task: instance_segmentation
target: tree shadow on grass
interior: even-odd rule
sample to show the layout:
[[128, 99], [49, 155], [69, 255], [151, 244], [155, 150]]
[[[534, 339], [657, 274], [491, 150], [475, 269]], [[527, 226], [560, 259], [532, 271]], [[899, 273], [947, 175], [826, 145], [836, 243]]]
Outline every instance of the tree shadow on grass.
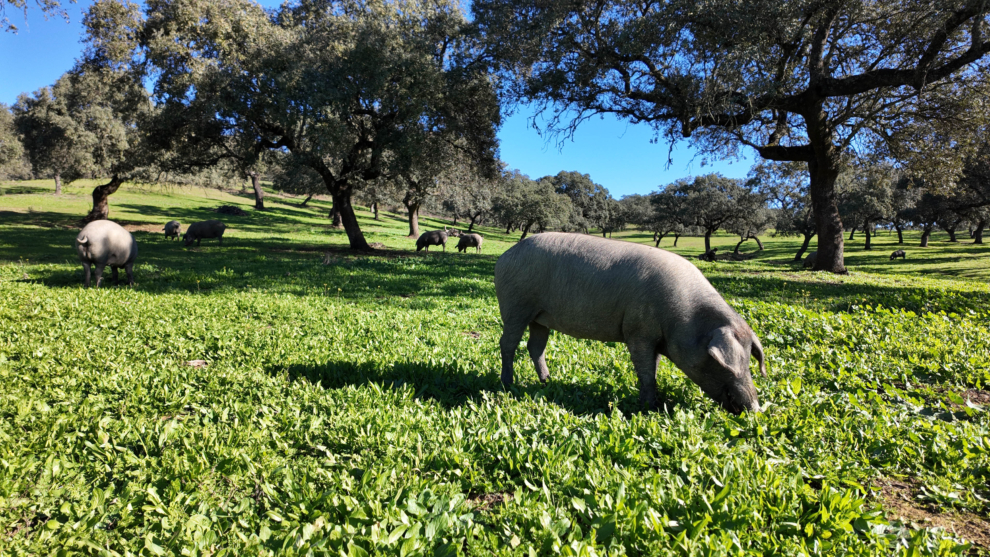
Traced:
[[[414, 398], [434, 401], [446, 408], [461, 407], [471, 400], [481, 400], [483, 393], [505, 392], [497, 372], [481, 374], [459, 370], [455, 364], [428, 365], [420, 362], [396, 362], [390, 366], [370, 363], [337, 360], [320, 365], [291, 365], [286, 368], [274, 368], [269, 373], [287, 373], [290, 380], [308, 382], [326, 389], [338, 389], [350, 386], [360, 387], [375, 384], [388, 389], [400, 389], [407, 386], [414, 392]], [[604, 380], [583, 384], [569, 381], [567, 377], [552, 378], [546, 385], [519, 379], [517, 370], [517, 382], [507, 391], [517, 398], [528, 397], [556, 404], [577, 415], [608, 414], [614, 406], [625, 414], [641, 412], [637, 390], [617, 389]], [[685, 404], [685, 400], [667, 394], [667, 404]]]

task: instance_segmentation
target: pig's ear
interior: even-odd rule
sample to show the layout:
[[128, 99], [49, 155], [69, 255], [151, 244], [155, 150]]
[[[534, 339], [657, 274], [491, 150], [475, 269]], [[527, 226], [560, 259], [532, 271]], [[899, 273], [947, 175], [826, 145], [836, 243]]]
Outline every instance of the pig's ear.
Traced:
[[706, 351], [722, 366], [733, 371], [732, 361], [736, 359], [733, 356], [741, 347], [731, 332], [725, 328], [719, 328], [713, 334]]
[[765, 360], [763, 348], [759, 339], [754, 333], [752, 336], [751, 354], [756, 358], [759, 365], [762, 376], [767, 377]]

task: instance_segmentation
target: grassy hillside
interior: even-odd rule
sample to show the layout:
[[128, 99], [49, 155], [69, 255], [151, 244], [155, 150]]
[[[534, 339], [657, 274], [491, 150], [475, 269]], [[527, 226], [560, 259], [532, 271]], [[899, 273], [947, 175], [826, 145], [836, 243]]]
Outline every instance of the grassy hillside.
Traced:
[[[374, 257], [349, 255], [343, 232], [328, 227], [326, 202], [268, 197], [266, 212], [253, 212], [251, 197], [201, 189], [125, 187], [111, 198], [111, 217], [132, 229], [140, 245], [135, 287], [85, 290], [72, 247], [74, 224], [89, 207], [89, 184], [72, 185], [57, 199], [46, 182], [0, 185], [0, 554], [28, 555], [75, 551], [86, 554], [542, 555], [785, 554], [827, 555], [960, 554], [990, 548], [990, 429], [989, 246], [951, 245], [938, 235], [926, 251], [910, 236], [907, 261], [888, 261], [893, 238], [881, 235], [873, 252], [863, 252], [860, 238], [847, 245], [848, 277], [806, 272], [791, 262], [797, 240], [767, 238], [767, 249], [748, 262], [696, 263], [764, 340], [770, 377], [755, 379], [765, 413], [736, 417], [723, 413], [669, 362], [662, 362], [657, 379], [670, 411], [640, 413], [634, 371], [623, 346], [553, 335], [547, 351], [552, 381], [541, 386], [523, 349], [517, 355], [517, 386], [506, 392], [497, 379], [500, 318], [491, 280], [495, 259], [519, 237], [484, 228], [485, 253], [414, 253], [402, 216], [358, 214], [368, 239], [387, 247]], [[248, 217], [222, 217], [229, 227], [223, 248], [208, 240], [189, 250], [162, 238], [163, 222], [217, 218], [210, 209], [222, 204], [242, 205]], [[675, 252], [700, 254], [701, 238], [682, 238]], [[736, 239], [720, 235], [715, 244], [730, 252]], [[647, 243], [648, 236], [629, 231], [618, 236]], [[452, 223], [424, 218], [424, 230]]]

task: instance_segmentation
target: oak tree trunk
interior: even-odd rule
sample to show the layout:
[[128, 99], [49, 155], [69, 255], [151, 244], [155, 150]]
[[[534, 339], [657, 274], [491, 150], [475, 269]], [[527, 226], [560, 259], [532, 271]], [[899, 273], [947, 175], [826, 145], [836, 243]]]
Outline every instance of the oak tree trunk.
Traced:
[[711, 249], [710, 244], [710, 239], [712, 232], [711, 230], [706, 230], [704, 240], [705, 238], [705, 251], [706, 253], [710, 252]]
[[410, 238], [418, 238], [420, 234], [418, 219], [418, 214], [420, 209], [420, 205], [416, 203], [407, 203], [406, 205], [408, 213], [409, 235]]
[[475, 225], [478, 218], [480, 218], [481, 214], [482, 213], [477, 213], [476, 215], [472, 216], [471, 217], [469, 225], [467, 232], [472, 232], [473, 228]]
[[739, 250], [741, 246], [748, 238], [744, 237], [742, 237], [740, 241], [736, 244], [734, 251], [734, 254], [738, 254]]
[[55, 195], [61, 195], [62, 191], [62, 183], [60, 174], [56, 173], [54, 176], [55, 186]]
[[850, 232], [849, 241], [853, 241], [854, 239], [854, 237], [857, 227], [854, 226], [851, 230]]
[[252, 187], [254, 191], [255, 201], [255, 210], [264, 210], [264, 192], [261, 185], [260, 174], [256, 172], [252, 172], [248, 174], [251, 181]]
[[655, 246], [656, 247], [658, 247], [664, 236], [655, 232], [654, 234]]
[[921, 239], [920, 247], [928, 247], [930, 234], [932, 229], [929, 227], [925, 227], [922, 234]]
[[679, 239], [680, 235], [681, 234], [675, 234], [674, 239], [673, 247], [677, 247], [677, 243]]
[[124, 181], [117, 176], [113, 176], [109, 183], [95, 187], [92, 194], [93, 200], [93, 207], [89, 214], [83, 219], [83, 223], [87, 223], [99, 220], [107, 219], [109, 214], [109, 207], [108, 198], [119, 189]]
[[947, 228], [945, 229], [946, 231], [949, 235], [949, 242], [957, 242], [956, 233], [956, 229], [957, 228], [953, 227], [951, 228]]
[[898, 244], [902, 244], [904, 243], [903, 236], [903, 230], [901, 226], [895, 226], [898, 236]]
[[844, 265], [844, 248], [843, 227], [837, 205], [837, 195], [835, 189], [835, 183], [839, 173], [839, 158], [825, 155], [808, 163], [809, 168], [812, 203], [817, 228], [818, 246], [814, 270], [843, 274], [846, 272]]
[[815, 236], [815, 232], [810, 234], [804, 233], [804, 239], [802, 245], [797, 253], [794, 258], [794, 262], [798, 262], [802, 261], [804, 255], [808, 248], [810, 244], [811, 239]]
[[866, 236], [864, 250], [872, 250], [871, 241], [871, 228], [868, 223], [864, 224], [864, 228], [863, 228], [865, 236]]
[[300, 207], [306, 207], [308, 203], [314, 195], [311, 192], [300, 205]]
[[973, 234], [973, 244], [983, 244], [983, 235], [984, 229], [987, 223], [987, 220], [979, 220]]
[[377, 202], [373, 202], [371, 206], [375, 220], [379, 220], [379, 206]]
[[337, 196], [332, 195], [333, 204], [329, 216], [332, 222], [332, 226], [337, 229], [344, 228], [342, 217], [340, 212], [340, 208], [337, 202]]
[[752, 237], [756, 242], [758, 246], [758, 251], [763, 251], [764, 247], [761, 241], [758, 237], [759, 236], [752, 236]]
[[350, 248], [354, 250], [366, 251], [370, 251], [371, 249], [363, 235], [358, 222], [351, 202], [350, 191], [346, 191], [341, 194], [333, 196], [333, 202], [349, 240]]
[[524, 239], [527, 235], [532, 223], [528, 223], [523, 226], [522, 230], [522, 234], [520, 240], [520, 241]]

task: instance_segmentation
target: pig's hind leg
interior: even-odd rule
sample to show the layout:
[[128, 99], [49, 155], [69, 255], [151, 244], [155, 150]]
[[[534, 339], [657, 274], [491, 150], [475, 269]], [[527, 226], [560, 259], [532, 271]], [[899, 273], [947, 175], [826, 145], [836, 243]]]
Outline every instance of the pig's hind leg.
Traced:
[[529, 354], [533, 361], [539, 380], [544, 384], [549, 378], [549, 371], [545, 359], [545, 351], [550, 332], [549, 328], [534, 321], [529, 324], [529, 338], [527, 346]]
[[627, 345], [638, 379], [640, 392], [639, 399], [641, 406], [649, 411], [657, 408], [656, 397], [657, 393], [656, 372], [660, 354], [659, 354], [656, 341], [628, 340]]
[[501, 371], [501, 381], [505, 387], [511, 386], [514, 381], [513, 363], [516, 351], [524, 333], [531, 320], [530, 310], [526, 308], [512, 308], [502, 312], [503, 324], [503, 333], [499, 342], [502, 366]]

